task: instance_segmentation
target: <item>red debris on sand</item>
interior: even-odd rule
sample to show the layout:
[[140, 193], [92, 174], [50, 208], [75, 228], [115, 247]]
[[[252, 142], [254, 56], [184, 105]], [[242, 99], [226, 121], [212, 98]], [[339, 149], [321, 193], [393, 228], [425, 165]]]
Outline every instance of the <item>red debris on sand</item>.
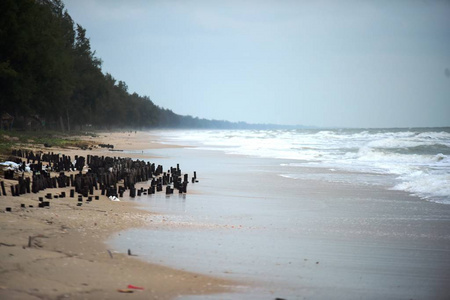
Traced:
[[128, 287], [130, 289], [144, 290], [144, 288], [142, 287], [140, 287], [129, 284]]

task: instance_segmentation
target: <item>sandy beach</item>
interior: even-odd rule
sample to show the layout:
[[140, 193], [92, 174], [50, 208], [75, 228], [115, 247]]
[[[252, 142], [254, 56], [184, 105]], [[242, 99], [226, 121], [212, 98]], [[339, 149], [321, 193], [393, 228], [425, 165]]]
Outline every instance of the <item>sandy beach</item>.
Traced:
[[[10, 197], [9, 186], [13, 181], [4, 180], [9, 196], [0, 196], [0, 260], [0, 299], [175, 299], [420, 299], [448, 299], [450, 281], [450, 232], [450, 205], [431, 202], [379, 184], [396, 178], [386, 174], [357, 172], [293, 164], [291, 160], [242, 155], [229, 155], [214, 147], [206, 150], [200, 145], [180, 141], [179, 137], [193, 135], [193, 131], [101, 133], [87, 140], [114, 145], [113, 152], [106, 148], [78, 149], [43, 149], [70, 155], [97, 155], [130, 157], [149, 160], [168, 168], [179, 163], [184, 172], [198, 171], [199, 183], [189, 184], [188, 193], [167, 196], [163, 193], [130, 198], [127, 190], [120, 202], [114, 202], [94, 191], [101, 198], [78, 205], [77, 197], [54, 198], [70, 189], [48, 189], [39, 193]], [[39, 198], [51, 192], [50, 208], [38, 208]], [[148, 184], [140, 183], [137, 188]]]
[[[136, 299], [172, 299], [180, 295], [220, 293], [230, 290], [231, 281], [173, 269], [168, 267], [142, 262], [130, 248], [131, 256], [126, 252], [120, 253], [108, 248], [104, 242], [113, 234], [125, 229], [144, 227], [151, 222], [161, 222], [154, 218], [155, 214], [139, 209], [139, 204], [131, 202], [125, 194], [121, 202], [113, 202], [101, 195], [99, 190], [94, 192], [100, 199], [89, 202], [84, 201], [82, 206], [77, 206], [77, 198], [68, 197], [70, 188], [47, 189], [36, 194], [31, 193], [15, 197], [11, 196], [9, 186], [17, 181], [3, 180], [6, 188], [8, 196], [0, 195], [0, 295], [1, 299]], [[114, 133], [102, 133], [97, 137], [89, 138], [95, 142], [114, 145], [114, 150], [135, 150], [136, 153], [128, 154], [124, 157], [143, 158], [151, 158], [138, 151], [144, 149], [174, 147], [160, 144], [145, 132], [116, 132]], [[124, 156], [120, 151], [109, 151], [103, 147], [90, 150], [44, 148], [44, 153], [50, 152], [83, 156], [89, 155]], [[38, 208], [39, 197], [44, 197], [48, 193], [53, 193], [49, 208]], [[68, 196], [54, 198], [64, 192]], [[5, 211], [7, 207], [11, 208], [10, 212]]]
[[[189, 148], [156, 149], [151, 151], [164, 165], [179, 162], [186, 169], [199, 171], [199, 184], [191, 185], [188, 195], [167, 198], [163, 195], [136, 199], [148, 210], [160, 213], [166, 224], [154, 223], [148, 228], [131, 229], [113, 236], [110, 245], [122, 252], [131, 247], [146, 261], [158, 261], [170, 266], [245, 283], [246, 287], [241, 287], [229, 294], [209, 295], [206, 299], [442, 299], [448, 299], [450, 280], [450, 234], [448, 230], [450, 222], [450, 205], [434, 203], [379, 184], [396, 178], [385, 174], [356, 172], [292, 164], [292, 160], [222, 153], [214, 143], [206, 151], [204, 145]], [[191, 136], [197, 134], [190, 131], [173, 132], [176, 141], [179, 136]], [[294, 174], [298, 177], [286, 177], [279, 174]], [[184, 297], [181, 299], [203, 299], [196, 297]], [[227, 131], [230, 136], [236, 133]]]

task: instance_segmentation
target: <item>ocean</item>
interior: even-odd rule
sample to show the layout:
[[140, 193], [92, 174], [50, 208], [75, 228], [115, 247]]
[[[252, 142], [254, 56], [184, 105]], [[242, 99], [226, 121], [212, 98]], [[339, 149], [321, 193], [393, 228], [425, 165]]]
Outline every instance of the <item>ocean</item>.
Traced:
[[144, 151], [155, 157], [152, 161], [167, 168], [179, 163], [183, 173], [197, 173], [198, 183], [188, 183], [188, 194], [167, 196], [163, 194], [151, 195], [129, 199], [140, 203], [142, 207], [156, 213], [146, 229], [133, 229], [116, 235], [109, 242], [116, 251], [125, 252], [130, 248], [143, 260], [176, 268], [230, 279], [239, 283], [230, 294], [199, 296], [180, 296], [180, 299], [380, 299], [446, 299], [450, 292], [450, 128], [421, 129], [243, 130], [172, 130], [150, 131], [149, 140], [185, 146], [181, 148], [151, 149]]
[[[292, 161], [284, 165], [284, 172], [278, 176], [301, 180], [306, 175], [295, 172], [295, 166], [304, 166], [356, 172], [362, 174], [353, 178], [337, 178], [337, 176], [324, 177], [323, 180], [357, 180], [363, 183], [381, 185], [394, 190], [402, 190], [428, 201], [450, 204], [450, 128], [381, 129], [341, 129], [329, 130], [309, 129], [287, 130], [204, 130], [180, 132], [176, 131], [165, 132], [164, 137], [172, 142], [188, 145], [196, 145], [197, 149], [208, 150], [220, 150], [227, 154], [254, 156], [267, 158], [288, 159]], [[391, 176], [387, 176], [385, 180], [378, 175], [376, 180], [370, 180], [365, 174], [385, 175], [393, 175], [395, 179]]]

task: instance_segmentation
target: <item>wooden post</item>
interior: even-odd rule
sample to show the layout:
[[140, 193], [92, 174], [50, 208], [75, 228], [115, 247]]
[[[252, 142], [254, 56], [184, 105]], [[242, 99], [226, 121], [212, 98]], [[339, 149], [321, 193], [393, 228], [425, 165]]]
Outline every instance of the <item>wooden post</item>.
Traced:
[[3, 195], [6, 196], [7, 195], [5, 190], [5, 186], [3, 181], [0, 182], [0, 183]]

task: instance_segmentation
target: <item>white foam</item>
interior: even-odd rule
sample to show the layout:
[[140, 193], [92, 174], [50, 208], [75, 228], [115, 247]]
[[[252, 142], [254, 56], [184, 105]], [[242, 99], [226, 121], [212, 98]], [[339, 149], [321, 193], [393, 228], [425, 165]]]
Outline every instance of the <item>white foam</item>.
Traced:
[[409, 175], [405, 175], [399, 178], [403, 181], [392, 188], [395, 190], [401, 190], [406, 191], [412, 194], [428, 200], [440, 203], [450, 204], [450, 198], [449, 200], [450, 190], [450, 174], [425, 174], [422, 172], [416, 172]]
[[[288, 166], [313, 166], [346, 170], [354, 172], [370, 172], [380, 174], [395, 174], [398, 178], [396, 183], [388, 182], [391, 186], [420, 196], [427, 199], [450, 199], [450, 193], [447, 187], [450, 183], [448, 176], [450, 172], [450, 133], [442, 130], [437, 131], [401, 130], [395, 130], [197, 130], [165, 132], [164, 137], [179, 142], [200, 145], [200, 149], [222, 151], [228, 154], [253, 156], [293, 160]], [[428, 177], [419, 178], [417, 174]]]

